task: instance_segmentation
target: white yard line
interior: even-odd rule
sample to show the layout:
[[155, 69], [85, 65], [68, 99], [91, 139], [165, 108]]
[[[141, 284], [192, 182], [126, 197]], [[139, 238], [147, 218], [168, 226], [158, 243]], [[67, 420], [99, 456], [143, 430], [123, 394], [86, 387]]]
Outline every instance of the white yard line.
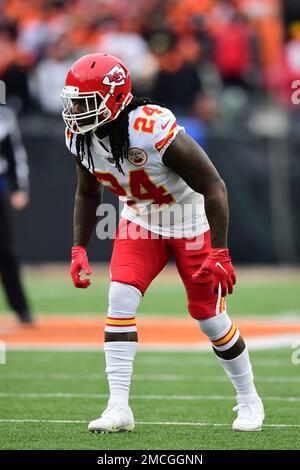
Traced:
[[[8, 398], [12, 397], [27, 398], [56, 398], [71, 399], [75, 398], [98, 399], [107, 398], [107, 394], [87, 393], [76, 393], [54, 392], [0, 392], [0, 398]], [[228, 400], [233, 401], [236, 399], [232, 396], [227, 395], [214, 395], [210, 396], [202, 395], [167, 395], [147, 394], [149, 395], [141, 394], [131, 394], [131, 400], [148, 400], [157, 401], [161, 400], [168, 401], [172, 400], [193, 401], [202, 400], [217, 401]], [[263, 396], [263, 400], [290, 402], [300, 402], [300, 396], [294, 397], [270, 396]]]
[[[300, 342], [300, 332], [296, 333], [279, 334], [270, 336], [259, 336], [251, 338], [247, 338], [246, 342], [249, 350], [253, 351], [260, 350], [264, 350], [288, 347], [292, 350], [291, 346], [295, 341]], [[7, 350], [24, 350], [63, 351], [103, 351], [103, 346], [100, 342], [99, 345], [93, 344], [73, 344], [57, 345], [49, 343], [42, 344], [24, 343], [11, 343], [7, 345]], [[180, 343], [168, 344], [164, 343], [146, 344], [139, 344], [139, 350], [144, 351], [149, 351], [166, 352], [170, 351], [177, 352], [184, 352], [211, 351], [211, 345], [208, 341], [207, 343], [192, 344]]]
[[[105, 375], [100, 373], [98, 374], [72, 374], [63, 372], [53, 373], [25, 372], [13, 373], [7, 372], [3, 378], [3, 379], [24, 380], [40, 379], [55, 380], [72, 380], [97, 381], [97, 382], [105, 380], [106, 381]], [[133, 381], [143, 381], [174, 382], [195, 381], [195, 375], [157, 374], [133, 374]], [[265, 376], [255, 375], [255, 381], [263, 383], [300, 383], [300, 376]], [[199, 381], [214, 382], [223, 382], [228, 383], [228, 379], [227, 376], [223, 375], [221, 370], [219, 375], [204, 375], [199, 372], [197, 378]]]
[[[136, 424], [139, 425], [144, 425], [167, 426], [185, 426], [208, 427], [231, 427], [231, 424], [225, 423], [194, 422], [173, 422], [167, 421], [163, 422], [157, 421], [150, 422], [146, 421], [137, 421]], [[87, 424], [87, 421], [81, 420], [57, 420], [35, 419], [0, 419], [0, 423], [19, 423], [17, 424], [26, 423], [32, 423], [67, 424]], [[270, 424], [264, 424], [263, 427], [276, 428], [296, 428], [300, 427], [300, 424], [277, 424], [274, 423]]]

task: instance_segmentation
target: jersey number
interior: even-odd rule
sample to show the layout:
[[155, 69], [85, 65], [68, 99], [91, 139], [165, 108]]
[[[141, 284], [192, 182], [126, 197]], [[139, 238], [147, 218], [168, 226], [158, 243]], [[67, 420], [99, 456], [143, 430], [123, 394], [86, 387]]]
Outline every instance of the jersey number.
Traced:
[[[130, 171], [129, 176], [129, 182], [131, 195], [138, 200], [152, 200], [156, 204], [170, 204], [174, 202], [174, 198], [167, 190], [164, 186], [157, 186], [149, 177], [144, 169]], [[115, 176], [110, 173], [102, 172], [94, 172], [99, 182], [106, 186], [114, 193], [119, 196], [127, 196], [126, 190], [122, 187]]]
[[136, 119], [133, 126], [135, 130], [144, 132], [149, 133], [153, 133], [156, 120], [151, 117], [155, 114], [162, 114], [161, 110], [155, 108], [151, 108], [145, 105], [142, 109], [143, 113], [148, 117], [140, 117], [136, 118]]

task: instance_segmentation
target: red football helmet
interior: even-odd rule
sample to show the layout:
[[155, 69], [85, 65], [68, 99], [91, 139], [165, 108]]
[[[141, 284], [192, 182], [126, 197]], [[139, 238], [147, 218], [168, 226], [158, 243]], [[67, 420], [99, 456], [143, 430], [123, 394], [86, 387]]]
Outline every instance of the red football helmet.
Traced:
[[[127, 68], [118, 58], [105, 54], [97, 53], [84, 56], [74, 63], [67, 75], [65, 86], [61, 93], [64, 108], [62, 114], [64, 120], [68, 128], [74, 133], [83, 134], [89, 131], [93, 131], [98, 127], [117, 118], [120, 112], [129, 104], [132, 99], [130, 74]], [[76, 108], [75, 103], [79, 104], [78, 112], [74, 112]]]

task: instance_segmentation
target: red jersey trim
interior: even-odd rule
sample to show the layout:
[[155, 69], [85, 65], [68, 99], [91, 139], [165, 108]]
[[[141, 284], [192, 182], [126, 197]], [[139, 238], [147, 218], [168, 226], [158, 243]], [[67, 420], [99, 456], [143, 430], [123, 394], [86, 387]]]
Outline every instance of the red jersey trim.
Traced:
[[176, 120], [172, 126], [169, 132], [164, 139], [163, 139], [155, 144], [156, 149], [159, 151], [164, 147], [169, 140], [173, 137], [175, 129], [177, 126]]

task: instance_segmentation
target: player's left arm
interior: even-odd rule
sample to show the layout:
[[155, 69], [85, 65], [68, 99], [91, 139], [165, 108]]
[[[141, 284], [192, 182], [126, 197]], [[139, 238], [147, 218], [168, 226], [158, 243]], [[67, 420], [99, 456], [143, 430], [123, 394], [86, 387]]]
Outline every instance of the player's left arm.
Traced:
[[203, 194], [205, 201], [205, 210], [210, 225], [211, 233], [211, 244], [212, 248], [227, 248], [227, 242], [229, 211], [226, 186], [216, 169], [203, 149], [190, 137], [185, 133], [180, 131], [174, 140], [167, 149], [163, 156], [163, 163], [174, 170], [194, 191]]
[[232, 293], [235, 282], [235, 276], [227, 246], [229, 215], [227, 192], [225, 183], [221, 178], [218, 172], [203, 149], [190, 137], [186, 133], [179, 131], [176, 137], [166, 150], [163, 156], [163, 163], [174, 171], [196, 192], [203, 194], [204, 198], [206, 215], [210, 226], [211, 234], [211, 251], [207, 259], [193, 277], [194, 279], [199, 281], [207, 279], [207, 275], [212, 276], [214, 294], [217, 290], [220, 282], [223, 296], [227, 293]]

